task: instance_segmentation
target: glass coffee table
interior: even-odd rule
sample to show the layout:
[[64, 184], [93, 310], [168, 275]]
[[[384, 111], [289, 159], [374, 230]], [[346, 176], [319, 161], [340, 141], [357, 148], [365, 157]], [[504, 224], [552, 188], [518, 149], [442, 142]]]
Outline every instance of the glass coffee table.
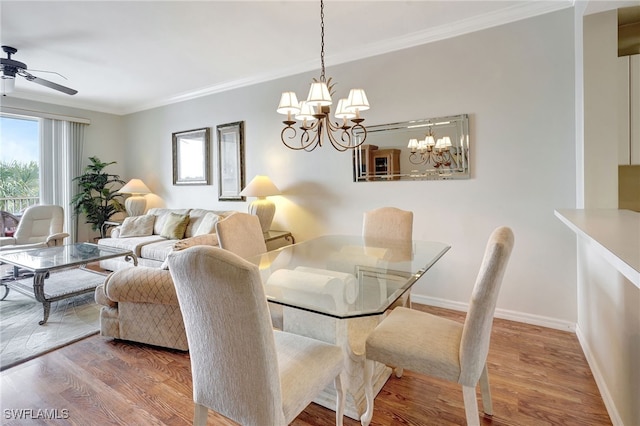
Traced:
[[[44, 313], [43, 320], [38, 323], [42, 325], [47, 322], [52, 302], [93, 291], [103, 280], [96, 280], [94, 275], [105, 276], [104, 274], [84, 268], [89, 263], [119, 257], [123, 257], [137, 266], [137, 258], [132, 251], [117, 248], [100, 246], [90, 243], [77, 243], [68, 245], [21, 250], [6, 252], [0, 252], [0, 264], [6, 264], [13, 265], [14, 273], [11, 277], [2, 278], [0, 285], [5, 286], [5, 293], [0, 300], [4, 300], [12, 289], [28, 296], [33, 297], [43, 305]], [[83, 269], [84, 273], [89, 274], [81, 278], [78, 277], [78, 268]], [[50, 286], [44, 286], [53, 274], [54, 278]], [[21, 275], [21, 271], [29, 271], [27, 275]], [[33, 281], [28, 280], [33, 273]]]

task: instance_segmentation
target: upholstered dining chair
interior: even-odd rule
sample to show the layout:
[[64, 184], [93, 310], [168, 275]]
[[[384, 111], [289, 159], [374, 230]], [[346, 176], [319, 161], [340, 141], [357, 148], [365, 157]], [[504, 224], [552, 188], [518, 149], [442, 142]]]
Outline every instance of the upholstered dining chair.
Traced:
[[218, 236], [219, 246], [236, 254], [243, 258], [247, 258], [253, 256], [265, 253], [267, 249], [266, 245], [258, 217], [250, 214], [240, 212], [236, 212], [216, 223], [216, 232]]
[[65, 238], [70, 234], [63, 232], [64, 216], [64, 212], [62, 206], [52, 205], [35, 205], [27, 208], [21, 217], [13, 237], [0, 237], [0, 251], [35, 248], [41, 247], [62, 245]]
[[[413, 219], [413, 212], [404, 210], [394, 207], [381, 207], [364, 213], [363, 222], [362, 234], [366, 241], [370, 241], [375, 242], [376, 239], [380, 239], [411, 243], [412, 239]], [[410, 307], [410, 291], [406, 291], [394, 304], [391, 305], [389, 309], [393, 309], [399, 306]], [[401, 369], [398, 371], [401, 376]]]
[[[218, 236], [219, 247], [232, 252], [243, 258], [246, 258], [259, 255], [267, 252], [267, 248], [258, 216], [240, 212], [232, 214], [216, 223], [216, 232]], [[269, 303], [270, 314], [273, 326], [279, 329], [283, 329], [283, 309], [281, 305]]]
[[183, 315], [189, 349], [193, 381], [194, 425], [206, 425], [209, 408], [245, 426], [286, 425], [293, 421], [322, 390], [333, 382], [337, 390], [336, 413], [336, 425], [343, 425], [344, 395], [340, 376], [344, 368], [344, 357], [340, 347], [306, 337], [271, 329], [267, 302], [258, 268], [230, 251], [210, 246], [195, 246], [185, 250], [172, 253], [169, 257], [170, 270], [175, 286], [179, 304]]
[[366, 339], [365, 390], [367, 409], [361, 419], [364, 426], [368, 425], [373, 414], [372, 373], [374, 360], [461, 384], [467, 421], [468, 425], [479, 425], [479, 420], [475, 386], [480, 382], [483, 409], [486, 414], [492, 415], [492, 406], [486, 361], [489, 349], [491, 330], [495, 308], [504, 273], [514, 244], [514, 235], [509, 227], [499, 227], [493, 231], [486, 246], [485, 253], [476, 280], [464, 324], [423, 312], [400, 307], [392, 311], [374, 330]]
[[362, 235], [367, 239], [384, 239], [402, 241], [412, 241], [413, 216], [413, 212], [403, 210], [393, 207], [381, 207], [364, 213]]

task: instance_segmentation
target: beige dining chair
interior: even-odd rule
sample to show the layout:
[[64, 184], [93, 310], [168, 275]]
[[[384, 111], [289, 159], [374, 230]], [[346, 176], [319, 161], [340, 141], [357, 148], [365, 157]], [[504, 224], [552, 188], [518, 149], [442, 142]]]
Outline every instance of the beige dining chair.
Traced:
[[236, 212], [216, 223], [216, 232], [218, 236], [219, 246], [236, 254], [243, 258], [254, 256], [265, 253], [267, 249], [259, 219], [257, 216], [240, 212]]
[[413, 212], [403, 210], [393, 207], [381, 207], [364, 213], [362, 235], [367, 239], [383, 239], [401, 241], [412, 241], [413, 216]]
[[62, 207], [57, 205], [35, 205], [27, 208], [22, 215], [14, 234], [12, 237], [0, 237], [0, 251], [23, 249], [62, 245], [65, 238], [70, 234], [63, 232], [64, 216], [64, 212]]
[[343, 351], [337, 346], [302, 336], [275, 330], [270, 327], [267, 301], [257, 266], [224, 249], [208, 246], [195, 246], [185, 250], [172, 253], [169, 257], [169, 264], [185, 326], [189, 349], [193, 381], [194, 425], [206, 425], [209, 408], [244, 426], [285, 425], [293, 421], [322, 390], [333, 382], [337, 391], [336, 410], [336, 425], [342, 425], [345, 399], [340, 376], [344, 369]]
[[373, 415], [373, 401], [372, 378], [373, 360], [461, 384], [467, 421], [470, 426], [480, 424], [476, 399], [476, 385], [480, 383], [484, 412], [489, 415], [493, 413], [486, 360], [488, 353], [494, 312], [503, 277], [514, 243], [513, 231], [507, 227], [498, 227], [490, 236], [474, 287], [464, 324], [423, 312], [400, 307], [392, 311], [374, 330], [366, 339], [365, 390], [367, 408], [362, 417], [362, 425], [368, 425]]
[[[220, 248], [230, 251], [245, 259], [250, 257], [259, 255], [267, 252], [267, 248], [258, 216], [240, 212], [236, 212], [222, 220], [218, 221], [215, 226]], [[283, 309], [281, 305], [269, 303], [270, 314], [273, 326], [279, 329], [283, 329]]]
[[[411, 243], [412, 239], [413, 219], [413, 212], [404, 210], [394, 207], [381, 207], [364, 213], [362, 233], [366, 243], [374, 244], [377, 239]], [[410, 294], [410, 289], [395, 302], [391, 305], [389, 309], [393, 309], [399, 306], [411, 307]], [[397, 370], [397, 374], [401, 374], [401, 370]]]

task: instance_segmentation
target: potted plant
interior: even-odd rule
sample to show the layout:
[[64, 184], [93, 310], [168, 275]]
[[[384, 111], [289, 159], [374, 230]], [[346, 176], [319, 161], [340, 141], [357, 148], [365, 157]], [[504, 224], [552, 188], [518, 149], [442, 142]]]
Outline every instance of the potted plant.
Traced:
[[73, 179], [78, 182], [81, 191], [72, 198], [71, 203], [74, 210], [74, 214], [78, 215], [83, 212], [86, 217], [86, 223], [92, 224], [92, 230], [100, 232], [101, 238], [105, 238], [103, 226], [104, 222], [109, 220], [110, 217], [116, 213], [125, 211], [122, 201], [122, 195], [116, 192], [126, 183], [118, 177], [120, 175], [110, 174], [102, 171], [108, 166], [117, 162], [104, 163], [97, 156], [89, 157], [91, 163], [85, 169], [85, 173]]

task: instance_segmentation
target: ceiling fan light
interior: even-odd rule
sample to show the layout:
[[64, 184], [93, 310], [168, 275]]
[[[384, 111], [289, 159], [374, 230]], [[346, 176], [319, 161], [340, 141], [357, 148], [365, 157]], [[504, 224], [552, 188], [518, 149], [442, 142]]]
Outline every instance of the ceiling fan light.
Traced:
[[10, 76], [6, 76], [5, 75], [1, 76], [1, 87], [0, 89], [3, 95], [13, 92], [15, 88], [15, 78]]
[[329, 90], [325, 82], [315, 82], [311, 84], [307, 100], [307, 103], [311, 103], [315, 105], [328, 106], [332, 104], [331, 96], [330, 95]]

